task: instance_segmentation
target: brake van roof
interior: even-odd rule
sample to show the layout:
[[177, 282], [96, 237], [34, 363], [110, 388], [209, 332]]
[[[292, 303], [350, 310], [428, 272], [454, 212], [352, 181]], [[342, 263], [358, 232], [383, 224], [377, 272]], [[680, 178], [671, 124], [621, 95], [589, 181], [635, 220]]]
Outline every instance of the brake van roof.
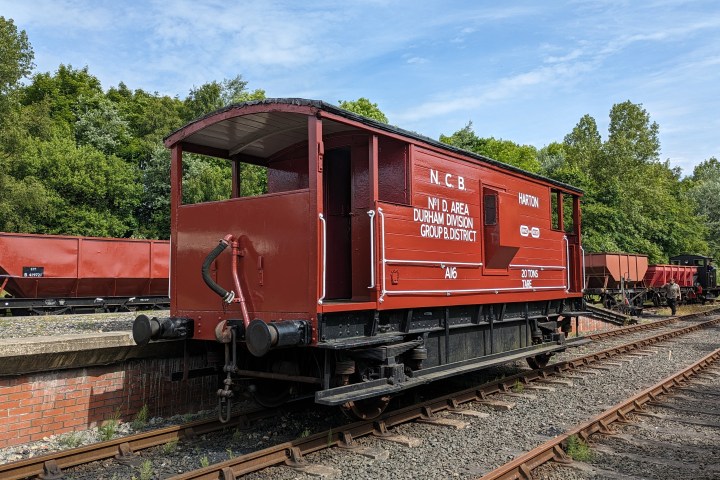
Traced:
[[[192, 121], [168, 135], [164, 140], [168, 148], [180, 142], [203, 148], [210, 152], [217, 152], [219, 156], [229, 158], [242, 154], [258, 158], [267, 158], [284, 149], [307, 139], [307, 116], [326, 112], [362, 124], [370, 129], [383, 131], [406, 138], [411, 142], [428, 144], [438, 149], [451, 152], [553, 184], [573, 192], [582, 193], [580, 189], [459, 148], [439, 142], [428, 137], [362, 116], [322, 101], [294, 98], [271, 98], [229, 105]], [[334, 121], [323, 121], [323, 135], [355, 130], [356, 126]]]

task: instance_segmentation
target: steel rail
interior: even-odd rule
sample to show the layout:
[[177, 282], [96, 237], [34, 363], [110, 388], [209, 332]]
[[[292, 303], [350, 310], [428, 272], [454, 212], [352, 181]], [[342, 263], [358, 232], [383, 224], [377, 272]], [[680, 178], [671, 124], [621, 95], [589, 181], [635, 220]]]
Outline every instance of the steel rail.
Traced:
[[[94, 461], [125, 455], [144, 449], [220, 430], [224, 428], [245, 427], [249, 422], [274, 415], [277, 410], [259, 409], [243, 413], [226, 424], [222, 424], [215, 419], [209, 420], [200, 420], [177, 426], [173, 426], [67, 450], [0, 465], [0, 479], [15, 480], [40, 475], [54, 469], [69, 468]], [[431, 401], [430, 410], [435, 412], [455, 408], [460, 404], [482, 399], [491, 394], [510, 390], [517, 380], [529, 382], [545, 377], [557, 369], [570, 369], [562, 363], [557, 363], [540, 370], [520, 374], [487, 384], [481, 388], [474, 388]], [[665, 325], [680, 320], [687, 320], [711, 313], [705, 312], [658, 321], [648, 324], [634, 325], [582, 337], [580, 339], [593, 339], [609, 336], [616, 336]], [[404, 411], [400, 410], [397, 417], [393, 411], [382, 418], [377, 428], [392, 427], [420, 417], [425, 414], [416, 415], [408, 420], [403, 420]], [[348, 432], [356, 437], [374, 433], [376, 425], [370, 424], [370, 429], [350, 426], [343, 428], [341, 432]], [[282, 453], [282, 463], [290, 457], [291, 451]], [[319, 435], [327, 442], [328, 435], [324, 433]], [[606, 351], [588, 355], [607, 354]], [[294, 408], [285, 404], [284, 410]], [[582, 361], [582, 357], [572, 362]]]
[[527, 384], [533, 381], [540, 380], [624, 353], [720, 323], [720, 316], [718, 318], [676, 330], [608, 349], [575, 359], [550, 365], [541, 369], [524, 372], [479, 386], [436, 398], [422, 403], [386, 413], [374, 420], [359, 422], [280, 444], [203, 468], [171, 477], [170, 480], [235, 480], [240, 476], [270, 467], [284, 464], [295, 467], [303, 467], [306, 463], [304, 455], [328, 448], [339, 446], [351, 448], [354, 444], [353, 439], [370, 435], [384, 436], [391, 435], [387, 429], [419, 419], [431, 419], [436, 413], [457, 410], [462, 404], [485, 400], [488, 395], [510, 391], [517, 381]]
[[224, 424], [215, 419], [199, 420], [181, 425], [167, 427], [67, 450], [0, 465], [0, 477], [4, 480], [13, 480], [34, 477], [83, 464], [114, 457], [123, 458], [132, 458], [133, 452], [165, 444], [172, 441], [187, 439], [224, 429], [234, 427], [245, 428], [252, 421], [277, 415], [277, 409], [268, 410], [263, 408], [243, 413]]
[[642, 410], [644, 405], [668, 393], [671, 389], [682, 385], [693, 376], [707, 367], [720, 358], [720, 348], [687, 368], [670, 376], [626, 400], [601, 413], [590, 420], [543, 444], [510, 462], [483, 476], [480, 480], [502, 480], [531, 478], [532, 470], [551, 460], [567, 463], [569, 459], [563, 449], [569, 437], [576, 435], [586, 441], [594, 433], [612, 433], [609, 427], [612, 423], [620, 421], [627, 421], [628, 414], [636, 410]]
[[706, 311], [678, 316], [643, 324], [630, 325], [596, 333], [568, 339], [567, 342], [570, 343], [576, 338], [583, 339], [602, 339], [602, 338], [618, 336], [645, 330], [663, 327], [679, 321], [691, 320], [702, 317], [720, 313], [720, 307]]

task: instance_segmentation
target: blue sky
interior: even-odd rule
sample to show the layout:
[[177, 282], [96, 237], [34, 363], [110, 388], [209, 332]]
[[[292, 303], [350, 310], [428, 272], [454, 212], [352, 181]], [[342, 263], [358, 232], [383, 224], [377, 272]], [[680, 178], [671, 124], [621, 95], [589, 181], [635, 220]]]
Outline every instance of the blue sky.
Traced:
[[54, 72], [60, 63], [89, 68], [106, 89], [123, 81], [127, 86], [184, 98], [192, 87], [242, 74], [250, 89], [263, 88], [269, 97], [302, 97], [332, 102], [366, 97], [377, 103], [392, 124], [435, 138], [455, 132], [471, 120], [477, 136], [501, 138], [540, 147], [563, 139], [585, 113], [594, 117], [605, 139], [611, 105], [628, 100], [642, 105], [660, 126], [661, 158], [691, 174], [694, 165], [712, 156], [720, 157], [720, 2], [671, 0], [629, 1], [393, 1], [385, 0], [345, 1], [258, 1], [196, 0], [184, 1], [0, 0], [0, 15], [14, 19], [17, 26], [27, 32], [35, 53], [36, 72]]

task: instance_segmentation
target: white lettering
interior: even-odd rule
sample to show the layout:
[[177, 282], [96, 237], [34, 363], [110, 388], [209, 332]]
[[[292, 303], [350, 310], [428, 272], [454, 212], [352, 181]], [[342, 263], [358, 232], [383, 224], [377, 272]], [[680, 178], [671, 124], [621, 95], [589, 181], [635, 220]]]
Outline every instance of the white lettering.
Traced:
[[458, 189], [463, 191], [465, 190], [464, 183], [464, 178], [460, 176], [458, 176]]
[[466, 203], [453, 201], [451, 208], [451, 212], [454, 213], [462, 215], [468, 215], [469, 213], [469, 209]]
[[433, 184], [437, 184], [439, 185], [438, 171], [431, 169], [430, 170], [430, 183]]
[[422, 209], [414, 208], [413, 211], [413, 219], [417, 222], [438, 224], [441, 225], [445, 223], [444, 216], [445, 218], [445, 214], [441, 212], [434, 211]]
[[454, 188], [454, 186], [448, 180], [452, 178], [452, 174], [448, 173], [445, 176], [445, 185], [449, 188]]
[[448, 240], [452, 240], [472, 242], [476, 242], [476, 231], [460, 228], [450, 228], [444, 227], [443, 238]]
[[424, 238], [433, 238], [438, 239], [442, 238], [443, 233], [443, 229], [446, 229], [446, 227], [435, 225], [421, 224], [420, 229], [421, 236]]
[[428, 197], [428, 208], [432, 210], [438, 210], [439, 206], [439, 200], [436, 198], [432, 197]]
[[474, 225], [474, 219], [471, 217], [452, 214], [446, 214], [446, 221], [447, 225], [469, 229], [473, 229]]
[[445, 270], [445, 279], [457, 279], [457, 275], [458, 276], [456, 267], [446, 267]]
[[539, 198], [536, 196], [520, 192], [518, 194], [518, 200], [520, 205], [529, 206], [535, 208], [539, 208]]
[[524, 278], [539, 278], [539, 274], [537, 269], [522, 269], [521, 273], [521, 277]]
[[532, 280], [522, 280], [523, 286], [523, 288], [532, 288]]

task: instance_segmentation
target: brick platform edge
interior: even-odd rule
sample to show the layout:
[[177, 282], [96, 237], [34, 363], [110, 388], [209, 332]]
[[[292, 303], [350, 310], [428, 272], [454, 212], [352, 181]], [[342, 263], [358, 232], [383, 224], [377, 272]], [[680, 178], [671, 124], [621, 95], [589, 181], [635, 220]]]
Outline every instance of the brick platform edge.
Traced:
[[149, 410], [149, 417], [190, 413], [217, 407], [216, 391], [219, 385], [215, 376], [193, 378], [185, 381], [171, 381], [171, 374], [183, 371], [183, 359], [139, 359], [111, 365], [63, 370], [52, 372], [0, 377], [0, 448], [39, 440], [47, 436], [95, 427], [119, 415], [120, 421], [132, 421], [139, 410], [146, 404]]
[[[579, 329], [580, 333], [589, 333], [618, 328], [618, 326], [608, 322], [601, 320], [588, 317], [584, 317], [580, 316], [579, 319]], [[574, 318], [571, 323], [572, 327], [571, 332], [571, 336], [576, 333], [576, 324]]]

